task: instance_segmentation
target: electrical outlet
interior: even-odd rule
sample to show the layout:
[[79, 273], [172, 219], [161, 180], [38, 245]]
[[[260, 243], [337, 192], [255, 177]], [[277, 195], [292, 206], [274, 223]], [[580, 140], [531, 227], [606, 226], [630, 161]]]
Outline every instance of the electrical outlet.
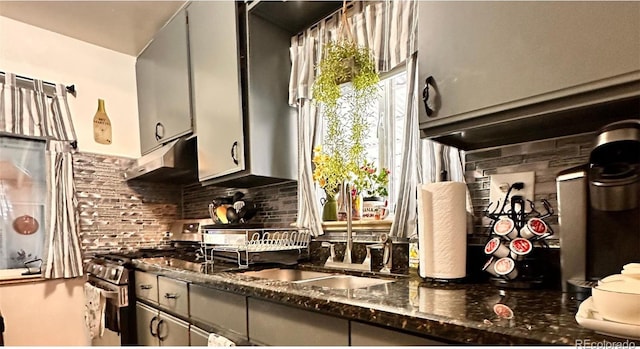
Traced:
[[[492, 212], [499, 199], [501, 207], [509, 188], [513, 183], [520, 182], [524, 183], [524, 188], [520, 190], [513, 189], [510, 194], [510, 197], [517, 195], [523, 196], [524, 199], [534, 201], [535, 172], [523, 172], [519, 173], [499, 174], [490, 175], [490, 202], [495, 204], [490, 208]], [[511, 203], [507, 202], [507, 206]]]

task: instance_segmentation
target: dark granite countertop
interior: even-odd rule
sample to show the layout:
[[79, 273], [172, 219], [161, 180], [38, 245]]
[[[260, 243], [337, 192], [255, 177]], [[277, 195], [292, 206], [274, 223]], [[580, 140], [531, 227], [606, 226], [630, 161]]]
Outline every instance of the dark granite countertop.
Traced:
[[619, 338], [602, 335], [578, 325], [574, 318], [581, 301], [559, 291], [543, 290], [501, 290], [489, 284], [466, 284], [450, 285], [425, 282], [415, 274], [398, 278], [393, 282], [360, 289], [345, 290], [328, 289], [281, 281], [254, 278], [237, 272], [219, 271], [208, 274], [182, 268], [178, 265], [168, 266], [151, 259], [134, 261], [135, 266], [139, 269], [194, 283], [204, 284], [217, 289], [273, 301], [348, 319], [386, 326], [448, 342], [467, 344], [534, 344], [575, 345], [577, 340], [589, 340], [593, 342], [617, 342], [624, 341]]

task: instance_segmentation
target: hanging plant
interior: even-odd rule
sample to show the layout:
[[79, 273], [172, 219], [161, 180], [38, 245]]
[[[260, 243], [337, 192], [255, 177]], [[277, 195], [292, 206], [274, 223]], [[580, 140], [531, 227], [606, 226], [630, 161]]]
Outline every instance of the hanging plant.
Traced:
[[338, 100], [342, 95], [340, 86], [345, 83], [351, 82], [355, 91], [359, 91], [363, 92], [362, 98], [371, 97], [375, 97], [376, 90], [376, 86], [379, 81], [379, 76], [376, 71], [372, 53], [368, 48], [358, 46], [350, 41], [344, 40], [338, 43], [332, 42], [325, 45], [324, 50], [324, 55], [318, 67], [320, 72], [314, 83], [313, 90], [313, 99], [328, 106], [336, 105]]
[[[369, 126], [369, 119], [368, 111], [377, 98], [379, 78], [371, 50], [357, 45], [351, 40], [346, 39], [338, 42], [331, 42], [325, 45], [323, 57], [318, 67], [320, 73], [313, 84], [313, 98], [323, 107], [323, 114], [326, 120], [326, 134], [323, 140], [323, 154], [327, 160], [337, 172], [329, 179], [330, 183], [325, 182], [325, 188], [337, 188], [342, 181], [355, 179], [365, 159], [365, 152], [364, 139]], [[345, 18], [343, 9], [343, 23], [341, 28], [344, 28]], [[349, 88], [344, 84], [350, 84]]]

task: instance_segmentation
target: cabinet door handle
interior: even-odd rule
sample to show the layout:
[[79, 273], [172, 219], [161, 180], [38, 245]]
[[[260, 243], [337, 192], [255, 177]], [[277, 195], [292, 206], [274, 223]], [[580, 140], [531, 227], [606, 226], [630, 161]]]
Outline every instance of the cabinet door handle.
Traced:
[[165, 137], [165, 129], [162, 123], [158, 122], [155, 127], [155, 139], [158, 141]]
[[167, 299], [176, 299], [180, 296], [178, 294], [172, 293], [165, 293], [164, 297]]
[[[435, 102], [435, 97], [436, 91], [434, 85], [434, 79], [432, 76], [428, 76], [425, 80], [425, 85], [422, 93], [422, 97], [425, 109], [427, 116], [431, 116], [434, 112], [435, 106], [430, 100], [430, 95], [431, 94], [431, 99]], [[432, 92], [430, 93], [430, 89]]]
[[140, 285], [140, 288], [143, 290], [149, 290], [153, 288], [152, 285]]
[[237, 164], [238, 166], [239, 162], [237, 158], [237, 153], [238, 143], [239, 142], [235, 141], [232, 146], [231, 149], [231, 156], [233, 161], [236, 166]]
[[161, 325], [164, 324], [164, 320], [162, 319], [160, 319], [158, 323], [157, 328], [158, 337], [160, 341], [164, 341], [168, 336], [169, 335], [168, 333], [164, 336], [163, 336], [160, 334], [161, 330]]
[[[156, 316], [154, 316], [151, 321], [149, 326], [150, 332], [153, 337], [156, 337], [158, 334], [158, 332], [155, 332], [154, 334], [154, 321], [158, 321], [160, 319]], [[157, 326], [156, 329], [157, 330], [158, 330]]]

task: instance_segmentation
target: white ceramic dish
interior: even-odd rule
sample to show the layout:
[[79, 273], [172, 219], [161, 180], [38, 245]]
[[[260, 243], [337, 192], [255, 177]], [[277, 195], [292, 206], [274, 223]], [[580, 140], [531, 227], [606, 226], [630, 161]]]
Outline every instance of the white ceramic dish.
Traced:
[[640, 340], [640, 326], [627, 324], [606, 320], [595, 310], [592, 297], [590, 297], [581, 303], [581, 304], [575, 317], [577, 323], [584, 327], [595, 331], [602, 334], [633, 340]]

